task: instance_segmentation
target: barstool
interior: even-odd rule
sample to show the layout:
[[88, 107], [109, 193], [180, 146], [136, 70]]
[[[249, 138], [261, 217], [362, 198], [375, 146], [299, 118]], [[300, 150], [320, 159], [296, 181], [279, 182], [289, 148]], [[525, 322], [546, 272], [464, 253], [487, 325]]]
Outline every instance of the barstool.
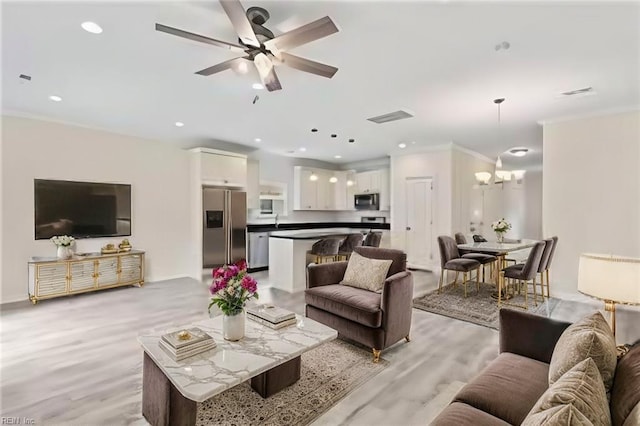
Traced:
[[333, 262], [337, 260], [338, 250], [343, 238], [325, 238], [314, 243], [311, 250], [307, 252], [307, 260], [311, 259], [311, 262], [316, 264]]
[[363, 235], [360, 233], [354, 233], [347, 236], [341, 243], [338, 249], [337, 260], [348, 260], [355, 247], [361, 246], [363, 243]]

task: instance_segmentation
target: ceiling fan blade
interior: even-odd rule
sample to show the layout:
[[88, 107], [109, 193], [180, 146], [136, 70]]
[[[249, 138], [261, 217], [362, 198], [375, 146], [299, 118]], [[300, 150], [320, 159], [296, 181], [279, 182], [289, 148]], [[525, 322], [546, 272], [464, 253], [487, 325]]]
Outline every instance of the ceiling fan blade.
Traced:
[[182, 30], [164, 25], [162, 24], [156, 23], [155, 29], [158, 31], [173, 35], [195, 41], [217, 46], [226, 48], [233, 51], [244, 52], [246, 48], [243, 46], [218, 40]]
[[263, 53], [259, 53], [254, 57], [254, 61], [262, 82], [264, 86], [269, 92], [283, 89], [276, 74], [273, 64], [269, 58]]
[[338, 70], [338, 68], [293, 55], [284, 52], [280, 52], [281, 58], [283, 64], [296, 69], [328, 78], [332, 78]]
[[251, 24], [246, 15], [246, 13], [239, 0], [219, 0], [225, 12], [229, 18], [234, 28], [242, 42], [250, 46], [260, 47], [260, 43], [257, 38], [252, 28]]
[[[247, 59], [251, 59], [248, 57], [244, 57], [242, 58], [235, 58], [201, 70], [195, 73], [199, 75], [208, 76], [229, 69], [238, 69], [241, 73], [240, 68], [242, 63], [246, 67], [247, 66]], [[247, 71], [245, 67], [245, 72]]]
[[264, 43], [266, 48], [270, 50], [274, 47], [280, 51], [285, 51], [335, 33], [339, 31], [334, 22], [327, 16], [293, 30], [280, 35]]

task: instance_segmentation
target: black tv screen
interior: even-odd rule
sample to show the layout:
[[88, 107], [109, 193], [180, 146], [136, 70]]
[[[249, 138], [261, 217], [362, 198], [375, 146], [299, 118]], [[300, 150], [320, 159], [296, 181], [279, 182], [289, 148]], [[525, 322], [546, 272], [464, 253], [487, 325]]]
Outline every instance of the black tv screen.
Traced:
[[121, 236], [131, 236], [131, 185], [121, 184], [99, 183], [34, 179], [35, 207], [35, 239], [47, 239], [56, 235], [68, 235], [78, 238]]

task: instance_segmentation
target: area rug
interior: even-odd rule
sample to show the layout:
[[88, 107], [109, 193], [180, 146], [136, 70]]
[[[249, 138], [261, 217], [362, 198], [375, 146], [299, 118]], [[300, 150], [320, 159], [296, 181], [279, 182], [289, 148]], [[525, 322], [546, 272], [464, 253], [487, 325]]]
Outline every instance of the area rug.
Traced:
[[252, 390], [248, 381], [202, 403], [198, 403], [196, 424], [199, 426], [212, 425], [306, 425], [310, 423], [355, 389], [379, 373], [388, 366], [389, 362], [381, 358], [379, 363], [374, 364], [370, 352], [340, 340], [334, 340], [302, 355], [301, 376], [299, 381], [265, 400]]
[[[464, 299], [464, 287], [458, 283], [457, 288], [451, 284], [443, 288], [441, 295], [435, 290], [423, 296], [414, 299], [412, 304], [415, 308], [472, 323], [499, 330], [499, 310], [497, 306], [497, 300], [492, 298], [491, 294], [495, 292], [496, 287], [493, 285], [481, 283], [479, 294], [476, 295], [476, 287], [474, 283], [468, 285], [468, 297]], [[533, 295], [528, 295], [528, 313], [549, 317], [558, 303], [558, 299], [550, 298], [541, 303], [538, 295], [538, 307], [534, 305]], [[524, 305], [524, 296], [517, 295], [508, 303]], [[519, 310], [520, 308], [503, 305], [504, 308]]]

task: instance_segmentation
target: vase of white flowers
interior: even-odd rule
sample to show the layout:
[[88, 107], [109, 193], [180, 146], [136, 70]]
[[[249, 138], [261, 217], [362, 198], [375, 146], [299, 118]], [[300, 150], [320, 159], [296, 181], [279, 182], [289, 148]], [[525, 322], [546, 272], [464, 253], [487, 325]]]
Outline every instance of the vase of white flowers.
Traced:
[[74, 238], [70, 236], [65, 235], [61, 236], [55, 236], [50, 239], [57, 247], [57, 257], [61, 259], [68, 259], [73, 256], [73, 252], [71, 248], [72, 243], [74, 242]]
[[511, 224], [508, 222], [503, 218], [498, 221], [493, 223], [492, 224], [491, 226], [494, 231], [496, 234], [498, 242], [501, 243], [504, 241], [504, 235], [510, 228], [511, 230]]

